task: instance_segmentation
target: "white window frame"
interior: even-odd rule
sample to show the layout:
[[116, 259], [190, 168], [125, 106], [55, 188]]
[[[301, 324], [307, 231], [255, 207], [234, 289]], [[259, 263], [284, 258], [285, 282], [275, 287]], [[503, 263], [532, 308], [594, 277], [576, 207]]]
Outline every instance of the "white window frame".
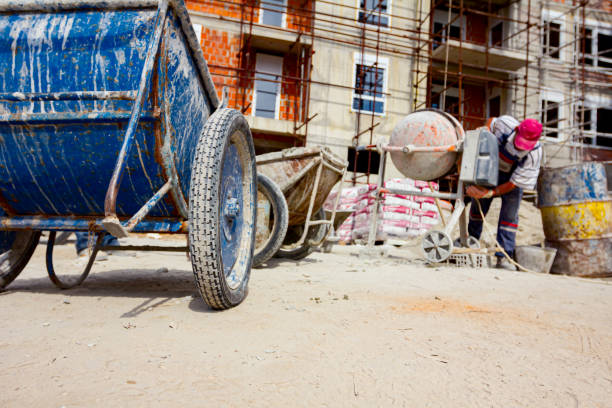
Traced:
[[[389, 76], [389, 58], [379, 56], [377, 61], [376, 56], [371, 54], [363, 54], [363, 61], [362, 58], [362, 54], [355, 52], [352, 69], [352, 79], [351, 86], [353, 89], [351, 93], [350, 107], [350, 111], [354, 113], [371, 114], [382, 117], [386, 116], [387, 106], [387, 100], [386, 96]], [[376, 101], [383, 101], [383, 112], [379, 113], [374, 111], [360, 110], [353, 108], [355, 98], [374, 100], [374, 97], [361, 95], [357, 95], [354, 88], [357, 74], [357, 65], [363, 65], [370, 66], [377, 62], [378, 62], [377, 67], [384, 69], [383, 87], [383, 94], [379, 96], [376, 96]]]
[[[565, 109], [563, 109], [563, 104], [564, 98], [562, 93], [551, 91], [542, 91], [539, 101], [539, 109], [540, 113], [543, 113], [542, 108], [542, 102], [545, 101], [559, 104], [558, 105], [558, 115], [556, 132], [558, 135], [557, 139], [556, 137], [543, 136], [545, 140], [556, 142], [563, 142], [566, 136], [563, 131], [561, 124], [563, 123], [563, 119], [565, 119]], [[546, 132], [550, 133], [555, 131], [547, 130], [552, 128], [546, 126], [546, 124], [542, 122], [544, 128], [542, 133]]]
[[544, 46], [541, 44], [538, 45], [542, 48], [542, 56], [545, 58], [547, 62], [562, 63], [565, 61], [565, 52], [567, 47], [563, 47], [566, 41], [566, 35], [565, 31], [566, 27], [565, 20], [565, 15], [561, 12], [557, 12], [549, 10], [542, 10], [541, 19], [541, 25], [543, 26], [547, 23], [557, 23], [560, 25], [559, 32], [559, 58], [555, 58], [550, 56], [544, 52]]
[[500, 115], [505, 115], [508, 110], [504, 103], [506, 98], [505, 98], [501, 87], [495, 86], [491, 88], [487, 87], [486, 90], [486, 108], [485, 106], [486, 117], [489, 118], [491, 117], [490, 106], [490, 100], [499, 96], [500, 100]]
[[[441, 23], [445, 27], [448, 23], [448, 10], [440, 10], [436, 9], [434, 12], [434, 16], [432, 28], [435, 26], [435, 23]], [[451, 27], [454, 26], [459, 26], [460, 31], [461, 41], [466, 41], [466, 35], [464, 27], [466, 26], [466, 16], [464, 15], [455, 21], [456, 22], [451, 23]], [[443, 31], [441, 43], [445, 43], [446, 39], [446, 33]], [[451, 12], [451, 21], [456, 17], [458, 13], [454, 12]], [[451, 40], [457, 40], [452, 38], [448, 38]]]
[[[585, 101], [584, 103], [575, 103], [572, 108], [572, 111], [575, 116], [574, 128], [579, 129], [581, 124], [579, 120], [579, 113], [577, 112], [578, 108], [582, 108], [586, 110], [590, 111], [591, 117], [590, 123], [591, 129], [584, 131], [585, 136], [589, 137], [595, 141], [596, 141], [597, 130], [597, 111], [598, 107]], [[582, 141], [582, 143], [588, 146], [595, 146], [592, 144], [587, 144]]]
[[[460, 95], [460, 91], [458, 87], [451, 87], [446, 89], [446, 96], [461, 99]], [[438, 94], [439, 99], [442, 95], [442, 92], [445, 86], [436, 84], [432, 84], [431, 94]], [[463, 115], [463, 108], [461, 103], [458, 107], [459, 111], [459, 115]], [[439, 103], [437, 109], [440, 109], [440, 105]], [[446, 110], [446, 105], [445, 108]]]
[[[253, 90], [253, 100], [251, 112], [251, 116], [256, 117], [267, 119], [271, 119], [272, 118], [267, 118], [256, 115], [257, 99], [257, 72], [255, 75]], [[278, 91], [276, 95], [274, 120], [278, 120], [280, 115], [280, 105], [282, 89], [282, 82], [277, 83], [278, 87]], [[282, 81], [284, 59], [280, 56], [275, 55], [266, 53], [256, 53], [256, 65], [255, 70], [258, 71], [257, 66], [257, 55], [264, 55], [268, 57], [271, 57], [280, 59], [280, 76]], [[275, 73], [267, 73], [270, 75], [278, 75]], [[266, 73], [264, 70], [260, 72]]]
[[489, 47], [493, 47], [492, 31], [494, 27], [500, 23], [502, 24], [502, 41], [501, 45], [495, 47], [503, 48], [507, 48], [506, 44], [507, 30], [507, 25], [506, 21], [499, 19], [493, 19], [490, 25], [489, 30]]
[[201, 24], [193, 23], [192, 22], [192, 26], [194, 30], [195, 34], [199, 44], [201, 45], [202, 39], [202, 33], [203, 27]]
[[[612, 28], [608, 26], [603, 26], [597, 20], [587, 19], [585, 21], [585, 27], [592, 30], [591, 47], [591, 54], [584, 54], [585, 58], [590, 58], [593, 60], [593, 64], [584, 64], [588, 67], [599, 68], [599, 49], [598, 36], [600, 33], [612, 36]], [[581, 23], [575, 24], [576, 30], [576, 38], [578, 43], [576, 55], [580, 63], [583, 54], [579, 52], [581, 40], [580, 38], [582, 34], [581, 27]]]
[[[283, 6], [285, 11], [282, 14], [282, 21], [281, 28], [286, 28], [287, 26], [287, 16], [288, 0], [282, 0], [284, 1]], [[260, 7], [259, 11], [259, 15], [258, 24], [263, 25], [264, 25], [263, 20], [263, 13], [267, 10], [264, 10], [265, 7], [270, 5], [268, 4], [264, 4]], [[267, 0], [263, 0], [264, 2]]]
[[359, 18], [359, 14], [361, 10], [360, 0], [355, 0], [356, 8], [355, 19], [360, 25], [364, 25], [377, 28], [380, 27], [381, 30], [390, 31], [392, 24], [392, 20], [391, 16], [392, 12], [392, 0], [387, 0], [387, 12], [381, 14], [387, 18], [388, 24], [385, 26], [379, 24], [375, 24], [364, 22], [360, 22]]

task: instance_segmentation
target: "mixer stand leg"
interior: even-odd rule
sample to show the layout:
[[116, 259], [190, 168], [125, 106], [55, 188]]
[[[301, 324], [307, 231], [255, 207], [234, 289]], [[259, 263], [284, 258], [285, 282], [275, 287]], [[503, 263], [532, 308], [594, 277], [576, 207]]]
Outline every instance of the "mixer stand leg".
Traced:
[[462, 247], [467, 247], [468, 245], [468, 234], [467, 227], [466, 214], [466, 210], [465, 207], [459, 219], [459, 228], [460, 236], [459, 236]]

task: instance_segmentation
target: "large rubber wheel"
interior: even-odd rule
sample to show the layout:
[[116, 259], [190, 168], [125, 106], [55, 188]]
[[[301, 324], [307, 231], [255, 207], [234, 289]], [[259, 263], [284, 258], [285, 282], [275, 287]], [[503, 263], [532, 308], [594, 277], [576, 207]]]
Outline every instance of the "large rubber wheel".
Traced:
[[36, 248], [41, 234], [40, 231], [2, 231], [0, 234], [0, 288], [4, 288], [10, 284], [21, 272], [27, 264]]
[[[256, 238], [256, 246], [254, 254], [253, 266], [256, 267], [261, 265], [274, 256], [281, 246], [285, 238], [288, 227], [288, 208], [285, 197], [279, 187], [268, 177], [262, 174], [258, 174], [257, 179], [258, 183], [257, 187], [258, 191], [258, 218]], [[269, 207], [269, 218], [267, 223], [262, 224], [261, 221]]]
[[247, 294], [255, 240], [256, 204], [256, 173], [254, 148], [250, 129], [244, 116], [235, 110], [223, 108], [214, 112], [206, 122], [198, 143], [192, 170], [189, 203], [189, 237], [191, 261], [198, 289], [205, 302], [214, 309], [226, 309], [239, 304], [244, 300]]
[[[297, 245], [294, 243], [298, 242], [302, 235], [304, 230], [304, 226], [293, 226], [289, 228], [283, 244], [276, 254], [276, 257], [288, 259], [299, 260], [304, 258], [313, 252], [314, 248], [309, 242], [322, 240], [327, 231], [328, 225], [321, 224], [319, 225], [315, 225], [310, 227], [305, 240], [301, 245]], [[314, 220], [324, 220], [325, 218], [324, 210], [320, 209], [312, 218]]]

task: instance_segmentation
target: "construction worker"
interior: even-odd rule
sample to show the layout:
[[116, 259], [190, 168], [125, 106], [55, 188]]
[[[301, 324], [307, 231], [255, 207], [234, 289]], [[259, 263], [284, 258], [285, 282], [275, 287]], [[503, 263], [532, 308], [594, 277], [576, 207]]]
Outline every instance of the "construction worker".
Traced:
[[[518, 219], [519, 208], [524, 189], [534, 190], [536, 184], [543, 156], [542, 145], [538, 142], [542, 131], [542, 124], [534, 119], [527, 119], [519, 123], [516, 119], [510, 116], [505, 115], [497, 118], [493, 118], [488, 121], [487, 127], [498, 138], [499, 154], [499, 169], [498, 186], [492, 189], [479, 186], [469, 186], [466, 191], [468, 196], [479, 200], [482, 211], [485, 216], [489, 210], [493, 197], [500, 196], [502, 201], [497, 232], [497, 241], [509, 256], [514, 257], [515, 241], [518, 224]], [[477, 239], [481, 236], [483, 225], [483, 220], [477, 203], [473, 199], [470, 209], [468, 230], [469, 234]], [[496, 252], [497, 268], [515, 270], [515, 268], [501, 252]]]

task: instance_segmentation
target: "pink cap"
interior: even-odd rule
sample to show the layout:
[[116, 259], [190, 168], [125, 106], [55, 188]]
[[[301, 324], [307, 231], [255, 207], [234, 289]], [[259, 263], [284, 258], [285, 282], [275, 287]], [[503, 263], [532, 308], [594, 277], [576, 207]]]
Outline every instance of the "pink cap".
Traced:
[[535, 146], [539, 139], [541, 135], [542, 131], [542, 124], [538, 121], [534, 119], [526, 119], [520, 123], [517, 130], [514, 142], [515, 146], [519, 149], [524, 150], [531, 150]]

